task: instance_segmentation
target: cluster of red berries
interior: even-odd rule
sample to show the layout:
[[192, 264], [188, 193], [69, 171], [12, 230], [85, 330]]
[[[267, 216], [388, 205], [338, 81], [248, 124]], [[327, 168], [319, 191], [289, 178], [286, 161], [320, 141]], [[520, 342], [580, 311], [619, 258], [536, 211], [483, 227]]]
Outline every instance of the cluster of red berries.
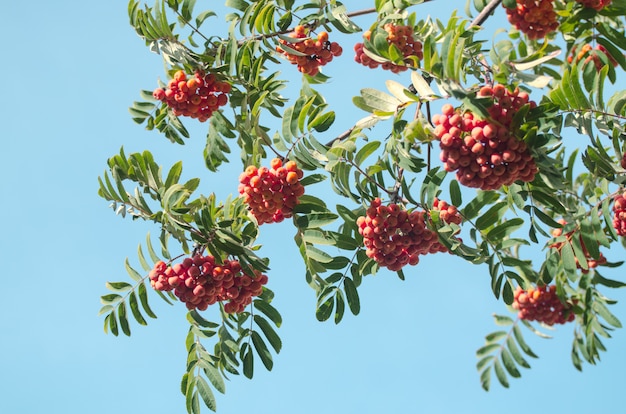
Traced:
[[223, 309], [228, 313], [240, 313], [252, 302], [252, 297], [259, 296], [268, 280], [267, 276], [256, 271], [253, 275], [244, 274], [238, 260], [225, 260], [221, 263], [217, 262], [213, 256], [205, 256], [197, 255], [192, 258], [186, 258], [180, 263], [169, 266], [162, 261], [157, 262], [149, 274], [151, 285], [154, 289], [161, 291], [172, 291], [190, 309], [206, 310], [208, 306], [218, 302], [226, 302]]
[[[587, 269], [583, 269], [577, 257], [575, 257], [576, 265], [579, 270], [580, 268], [583, 273], [588, 273], [590, 269], [593, 269], [600, 265], [606, 264], [607, 260], [601, 252], [597, 260], [591, 257], [582, 239], [582, 236], [579, 236], [580, 243], [584, 254], [587, 260]], [[561, 236], [563, 233], [563, 228], [557, 228], [552, 230], [552, 235], [555, 237]], [[551, 247], [557, 249], [559, 252], [565, 242], [559, 242], [551, 245]], [[572, 230], [565, 235], [569, 240], [573, 235], [574, 231]], [[559, 218], [558, 223], [564, 226], [568, 223], [564, 220]]]
[[583, 7], [596, 9], [594, 10], [599, 11], [611, 4], [611, 0], [575, 0], [579, 3], [583, 5]]
[[[383, 27], [387, 34], [387, 44], [396, 46], [404, 56], [404, 61], [406, 65], [398, 65], [391, 62], [385, 62], [381, 63], [373, 59], [364, 53], [364, 43], [358, 43], [353, 47], [356, 53], [355, 57], [355, 61], [366, 66], [373, 69], [382, 66], [383, 69], [392, 71], [394, 73], [405, 71], [410, 67], [414, 67], [415, 63], [413, 59], [423, 60], [423, 47], [422, 43], [414, 38], [413, 28], [410, 26], [387, 23]], [[364, 39], [370, 40], [372, 32], [368, 30], [363, 35]]]
[[603, 68], [605, 64], [602, 60], [598, 52], [598, 51], [604, 53], [607, 57], [610, 63], [615, 67], [619, 64], [608, 52], [606, 48], [602, 45], [597, 45], [594, 49], [590, 44], [586, 44], [576, 53], [576, 46], [573, 47], [570, 54], [567, 58], [568, 63], [572, 64], [574, 61], [579, 62], [584, 58], [583, 65], [585, 65], [592, 61], [593, 61], [597, 71], [599, 71]]
[[554, 9], [553, 0], [516, 0], [517, 5], [516, 8], [507, 8], [505, 7], [509, 22], [530, 39], [540, 39], [545, 38], [547, 34], [554, 32], [558, 27], [557, 15]]
[[614, 197], [613, 212], [613, 225], [618, 235], [622, 236], [626, 236], [626, 192], [621, 193]]
[[281, 159], [275, 158], [270, 162], [271, 168], [263, 167], [248, 166], [238, 179], [240, 183], [238, 189], [241, 195], [259, 224], [279, 222], [292, 216], [292, 211], [299, 201], [299, 197], [304, 194], [304, 188], [300, 182], [304, 174], [294, 161], [288, 161], [284, 165]]
[[529, 100], [529, 95], [516, 89], [512, 93], [502, 85], [486, 86], [479, 91], [478, 96], [493, 98], [493, 103], [488, 109], [490, 120], [477, 119], [472, 112], [467, 111], [463, 113], [448, 103], [442, 107], [443, 114], [435, 114], [433, 118], [435, 136], [440, 140], [441, 153], [440, 158], [444, 163], [444, 167], [448, 172], [456, 171], [457, 180], [465, 186], [487, 190], [497, 189], [519, 180], [526, 182], [532, 181], [537, 171], [537, 167], [525, 143], [516, 138], [512, 130], [512, 118], [523, 105], [537, 106], [534, 102]]
[[575, 315], [572, 309], [574, 305], [567, 303], [563, 304], [556, 293], [556, 286], [553, 285], [549, 286], [541, 286], [524, 290], [518, 286], [514, 294], [513, 308], [519, 311], [517, 316], [521, 319], [531, 321], [537, 321], [551, 326], [555, 324], [563, 324], [575, 320]]
[[[373, 259], [381, 266], [386, 267], [390, 270], [397, 271], [406, 265], [416, 265], [419, 261], [419, 255], [424, 254], [449, 251], [439, 242], [437, 233], [427, 227], [426, 221], [430, 218], [426, 211], [407, 211], [397, 204], [382, 205], [381, 198], [375, 198], [366, 212], [366, 216], [362, 216], [357, 219], [358, 232], [363, 236], [367, 256]], [[456, 208], [443, 201], [435, 199], [433, 210], [438, 210], [440, 219], [445, 222], [460, 224], [461, 217]]]
[[281, 47], [280, 45], [276, 47], [277, 52], [285, 55], [292, 64], [296, 64], [299, 71], [305, 74], [312, 76], [316, 75], [319, 71], [319, 67], [325, 65], [333, 59], [333, 57], [339, 57], [342, 53], [342, 47], [336, 42], [330, 42], [328, 33], [324, 31], [319, 33], [317, 40], [307, 37], [305, 27], [299, 24], [289, 36], [293, 38], [302, 40], [293, 43], [283, 39], [278, 40], [280, 44], [296, 51], [299, 54], [295, 54]]
[[227, 95], [231, 90], [231, 86], [228, 82], [218, 81], [213, 73], [205, 74], [200, 71], [196, 71], [194, 75], [188, 78], [187, 74], [181, 70], [175, 73], [174, 78], [169, 81], [166, 89], [160, 88], [155, 89], [153, 93], [154, 98], [165, 102], [176, 116], [187, 116], [198, 119], [199, 121], [204, 122], [209, 119], [212, 115], [220, 106], [224, 106], [228, 101]]

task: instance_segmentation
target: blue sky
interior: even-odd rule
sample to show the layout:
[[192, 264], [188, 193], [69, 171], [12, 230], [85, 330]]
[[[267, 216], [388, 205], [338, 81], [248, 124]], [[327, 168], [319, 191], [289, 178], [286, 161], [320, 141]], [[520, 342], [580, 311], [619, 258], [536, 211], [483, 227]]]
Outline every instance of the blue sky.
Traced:
[[[200, 192], [225, 196], [236, 191], [236, 178], [242, 166], [236, 160], [215, 177], [203, 169], [202, 154], [206, 125], [190, 126], [193, 135], [185, 146], [178, 146], [132, 122], [127, 109], [141, 89], [152, 89], [165, 77], [160, 57], [150, 53], [127, 22], [126, 2], [4, 2], [5, 17], [0, 33], [4, 39], [0, 109], [3, 151], [0, 212], [5, 219], [0, 238], [3, 284], [0, 305], [0, 413], [17, 413], [147, 413], [158, 414], [184, 412], [184, 398], [178, 389], [186, 358], [184, 342], [188, 326], [183, 305], [169, 306], [153, 295], [152, 306], [159, 317], [144, 328], [134, 324], [131, 338], [105, 335], [98, 312], [106, 281], [126, 280], [124, 258], [136, 264], [136, 247], [155, 226], [117, 217], [97, 195], [97, 177], [103, 173], [107, 159], [124, 146], [126, 153], [149, 149], [166, 168], [182, 158], [185, 178], [201, 176]], [[358, 318], [347, 314], [340, 326], [315, 320], [315, 294], [305, 283], [303, 266], [293, 243], [293, 230], [288, 223], [263, 227], [263, 254], [272, 259], [269, 286], [277, 294], [274, 303], [285, 319], [279, 331], [284, 345], [271, 373], [257, 367], [253, 381], [236, 377], [227, 383], [226, 395], [218, 395], [218, 413], [386, 413], [390, 412], [445, 413], [602, 412], [617, 412], [623, 405], [623, 387], [626, 382], [626, 336], [622, 330], [604, 343], [609, 349], [598, 366], [587, 366], [581, 374], [570, 364], [571, 327], [563, 326], [552, 332], [554, 339], [542, 340], [528, 332], [525, 337], [539, 357], [507, 391], [495, 383], [488, 394], [481, 389], [475, 366], [475, 352], [486, 334], [496, 329], [490, 314], [508, 312], [490, 293], [487, 267], [469, 265], [449, 255], [426, 256], [419, 265], [406, 271], [406, 282], [387, 271], [365, 279], [359, 290], [362, 310]], [[351, 44], [357, 41], [355, 35], [344, 48], [345, 54], [324, 69], [335, 78], [324, 90], [331, 104], [344, 108], [328, 136], [342, 132], [364, 114], [349, 103], [361, 87], [384, 89], [385, 78], [407, 83], [409, 77], [369, 71], [352, 63]], [[299, 87], [295, 67], [285, 65], [283, 72], [290, 76], [289, 88]], [[626, 311], [621, 304], [611, 309], [624, 322]], [[435, 5], [419, 6], [424, 14], [440, 11]], [[624, 256], [621, 250], [607, 253], [612, 261]], [[624, 292], [606, 292], [609, 297], [624, 300]], [[492, 19], [507, 24], [502, 10]], [[368, 16], [356, 20], [363, 27], [370, 26]], [[346, 2], [364, 8], [370, 3]]]

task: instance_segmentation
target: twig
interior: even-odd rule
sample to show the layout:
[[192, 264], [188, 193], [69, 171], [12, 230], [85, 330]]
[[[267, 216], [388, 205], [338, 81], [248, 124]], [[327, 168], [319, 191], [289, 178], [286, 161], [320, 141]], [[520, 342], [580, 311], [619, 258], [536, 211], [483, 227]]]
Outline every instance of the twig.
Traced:
[[470, 24], [469, 28], [476, 26], [481, 26], [486, 20], [490, 14], [494, 11], [496, 7], [498, 7], [502, 0], [490, 0], [492, 1], [483, 8], [483, 9]]

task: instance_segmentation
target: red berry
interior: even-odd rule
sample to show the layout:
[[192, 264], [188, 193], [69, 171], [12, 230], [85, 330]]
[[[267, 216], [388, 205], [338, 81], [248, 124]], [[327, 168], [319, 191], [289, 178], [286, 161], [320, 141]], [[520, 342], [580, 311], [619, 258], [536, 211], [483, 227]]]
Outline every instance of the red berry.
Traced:
[[497, 189], [505, 185], [509, 185], [518, 180], [527, 182], [533, 180], [537, 171], [537, 167], [524, 143], [518, 140], [513, 134], [511, 127], [514, 114], [524, 105], [537, 106], [534, 102], [529, 101], [526, 94], [522, 95], [518, 90], [509, 91], [501, 84], [493, 87], [485, 86], [480, 89], [478, 96], [493, 99], [493, 104], [487, 109], [493, 120], [478, 119], [469, 111], [461, 112], [448, 103], [441, 108], [443, 113], [433, 116], [434, 134], [440, 141], [441, 152], [440, 157], [445, 169], [450, 172], [456, 171], [457, 180], [465, 186], [487, 190]]
[[549, 325], [562, 324], [573, 321], [575, 317], [573, 310], [576, 299], [569, 302], [562, 302], [560, 298], [556, 295], [556, 286], [542, 286], [525, 290], [518, 286], [514, 293], [514, 300], [512, 307], [518, 311], [518, 317], [523, 320], [536, 321]]
[[300, 183], [303, 173], [294, 161], [289, 161], [283, 165], [282, 159], [276, 158], [270, 162], [271, 169], [264, 167], [258, 169], [251, 165], [240, 175], [238, 191], [248, 205], [250, 211], [259, 224], [280, 222], [293, 215], [292, 210], [299, 202], [299, 197], [304, 194], [304, 188]]

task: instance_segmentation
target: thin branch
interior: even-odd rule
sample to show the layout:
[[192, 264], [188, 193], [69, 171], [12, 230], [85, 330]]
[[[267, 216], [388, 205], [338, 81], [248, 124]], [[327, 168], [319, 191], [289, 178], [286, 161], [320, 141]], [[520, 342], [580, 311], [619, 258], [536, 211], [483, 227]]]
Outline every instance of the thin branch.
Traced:
[[492, 1], [483, 8], [483, 9], [471, 23], [469, 27], [480, 26], [484, 23], [487, 19], [500, 4], [502, 0], [490, 0]]
[[190, 27], [192, 31], [196, 33], [200, 36], [206, 41], [209, 42], [210, 40], [201, 32], [200, 32], [198, 28], [191, 24], [191, 22], [187, 21], [178, 10], [171, 7], [170, 7], [185, 24]]

